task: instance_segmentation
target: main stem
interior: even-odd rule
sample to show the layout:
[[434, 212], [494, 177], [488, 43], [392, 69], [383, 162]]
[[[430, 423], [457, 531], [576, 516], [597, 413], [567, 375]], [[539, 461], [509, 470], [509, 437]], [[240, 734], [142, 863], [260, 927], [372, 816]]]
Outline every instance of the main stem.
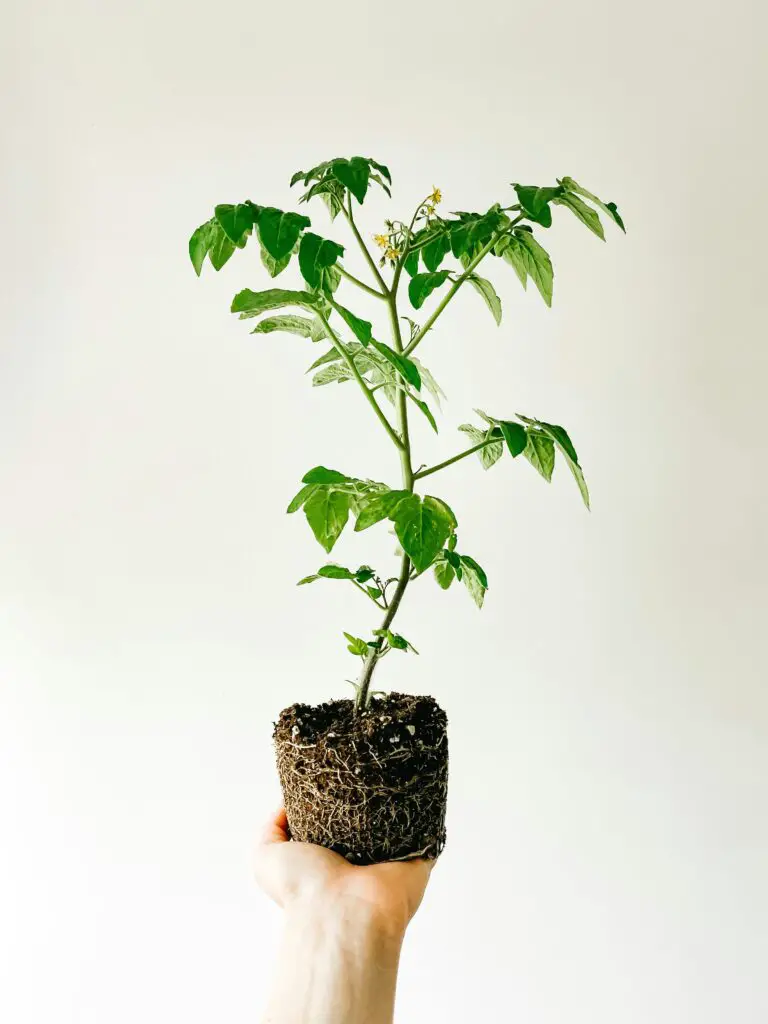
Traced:
[[[396, 406], [397, 410], [398, 430], [402, 445], [399, 449], [403, 489], [412, 492], [414, 488], [414, 474], [412, 466], [407, 406], [405, 393], [397, 388]], [[410, 579], [411, 563], [407, 555], [403, 553], [397, 585], [380, 626], [381, 630], [388, 630], [398, 610]], [[381, 652], [377, 649], [371, 649], [371, 653], [366, 658], [359, 682], [356, 701], [356, 711], [364, 710], [367, 706], [371, 680]], [[404, 348], [400, 330], [395, 287], [389, 292], [388, 301], [394, 347], [401, 354]]]

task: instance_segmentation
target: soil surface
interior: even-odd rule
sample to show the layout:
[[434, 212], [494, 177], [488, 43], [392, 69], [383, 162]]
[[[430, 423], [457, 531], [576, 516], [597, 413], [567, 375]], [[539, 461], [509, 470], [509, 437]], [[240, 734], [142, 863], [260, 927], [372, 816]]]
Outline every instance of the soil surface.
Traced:
[[284, 793], [291, 838], [300, 841], [318, 843], [341, 854], [353, 863], [362, 864], [420, 856], [437, 857], [444, 847], [448, 765], [447, 716], [432, 697], [392, 694], [373, 699], [367, 710], [355, 715], [353, 700], [335, 700], [317, 706], [295, 704], [281, 712], [274, 731], [278, 770]]

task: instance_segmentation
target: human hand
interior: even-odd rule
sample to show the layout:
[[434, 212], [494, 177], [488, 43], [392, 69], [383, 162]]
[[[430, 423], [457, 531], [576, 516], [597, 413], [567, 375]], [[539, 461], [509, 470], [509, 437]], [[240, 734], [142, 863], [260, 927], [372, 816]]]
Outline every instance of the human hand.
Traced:
[[396, 932], [403, 932], [420, 905], [435, 861], [419, 858], [407, 861], [387, 862], [364, 866], [351, 864], [342, 856], [321, 846], [289, 840], [286, 810], [281, 807], [265, 827], [257, 847], [255, 862], [256, 879], [263, 890], [283, 908], [333, 902], [349, 902], [367, 911], [381, 925]]

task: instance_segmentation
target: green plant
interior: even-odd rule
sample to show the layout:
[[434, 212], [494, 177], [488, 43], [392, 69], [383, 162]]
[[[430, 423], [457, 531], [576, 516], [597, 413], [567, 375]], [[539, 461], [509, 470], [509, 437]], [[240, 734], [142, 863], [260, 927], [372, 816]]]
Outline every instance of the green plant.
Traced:
[[[404, 637], [390, 629], [408, 585], [432, 567], [437, 584], [446, 590], [457, 578], [481, 607], [488, 585], [486, 573], [473, 558], [457, 550], [457, 520], [449, 505], [440, 497], [416, 494], [416, 484], [474, 453], [487, 470], [507, 451], [513, 459], [521, 455], [549, 482], [558, 451], [575, 478], [584, 503], [589, 507], [588, 490], [574, 445], [564, 427], [528, 416], [494, 417], [476, 409], [481, 423], [460, 426], [471, 445], [435, 465], [415, 469], [409, 429], [409, 410], [416, 409], [438, 430], [425, 390], [439, 407], [441, 392], [430, 371], [413, 355], [460, 289], [466, 282], [478, 292], [499, 325], [502, 304], [492, 283], [476, 272], [487, 257], [510, 264], [524, 288], [530, 278], [549, 307], [552, 299], [553, 273], [551, 260], [533, 232], [552, 225], [552, 206], [564, 206], [601, 239], [605, 237], [598, 209], [625, 230], [615, 203], [604, 203], [568, 176], [549, 187], [513, 184], [517, 201], [506, 206], [495, 204], [484, 213], [458, 212], [444, 218], [436, 212], [442, 196], [436, 188], [419, 203], [409, 222], [386, 220], [386, 231], [374, 236], [381, 258], [374, 260], [355, 220], [353, 203], [362, 204], [372, 183], [390, 194], [391, 177], [388, 168], [370, 158], [334, 159], [293, 175], [290, 185], [303, 184], [302, 204], [317, 197], [325, 203], [332, 221], [341, 214], [366, 261], [371, 281], [363, 282], [343, 266], [344, 246], [311, 231], [309, 217], [249, 202], [216, 205], [214, 216], [193, 233], [188, 248], [198, 276], [206, 257], [217, 272], [256, 233], [266, 273], [275, 279], [296, 255], [305, 289], [241, 290], [230, 307], [242, 320], [263, 316], [251, 333], [288, 332], [329, 346], [311, 365], [315, 387], [354, 380], [400, 458], [401, 482], [399, 488], [318, 466], [308, 472], [287, 510], [290, 514], [302, 508], [318, 543], [330, 553], [352, 514], [357, 532], [385, 520], [392, 522], [401, 547], [399, 575], [388, 577], [365, 565], [354, 570], [330, 563], [298, 582], [304, 584], [324, 579], [350, 582], [384, 614], [369, 640], [345, 633], [349, 651], [363, 660], [362, 671], [356, 686], [356, 708], [367, 707], [374, 667], [390, 650], [415, 650]], [[372, 323], [356, 315], [337, 298], [342, 283], [379, 299], [388, 318], [392, 344], [383, 341]], [[410, 305], [418, 311], [434, 291], [440, 301], [421, 325], [399, 313], [402, 273], [406, 272]], [[380, 401], [382, 397], [394, 407], [394, 423]]]

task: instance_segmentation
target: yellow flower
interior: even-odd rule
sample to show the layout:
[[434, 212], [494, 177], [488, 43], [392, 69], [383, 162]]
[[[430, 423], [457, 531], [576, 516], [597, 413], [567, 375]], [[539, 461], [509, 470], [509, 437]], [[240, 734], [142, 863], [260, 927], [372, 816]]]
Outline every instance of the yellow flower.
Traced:
[[433, 185], [433, 190], [430, 196], [429, 195], [429, 200], [435, 205], [439, 204], [442, 198], [442, 194], [439, 188]]
[[384, 255], [386, 259], [390, 259], [393, 260], [398, 258], [401, 254], [401, 250], [393, 247], [388, 247], [386, 250]]
[[385, 249], [389, 246], [388, 236], [383, 234], [377, 234], [373, 236], [376, 244], [381, 248]]
[[427, 203], [425, 207], [426, 212], [427, 216], [432, 216], [435, 212], [435, 206], [431, 203]]

